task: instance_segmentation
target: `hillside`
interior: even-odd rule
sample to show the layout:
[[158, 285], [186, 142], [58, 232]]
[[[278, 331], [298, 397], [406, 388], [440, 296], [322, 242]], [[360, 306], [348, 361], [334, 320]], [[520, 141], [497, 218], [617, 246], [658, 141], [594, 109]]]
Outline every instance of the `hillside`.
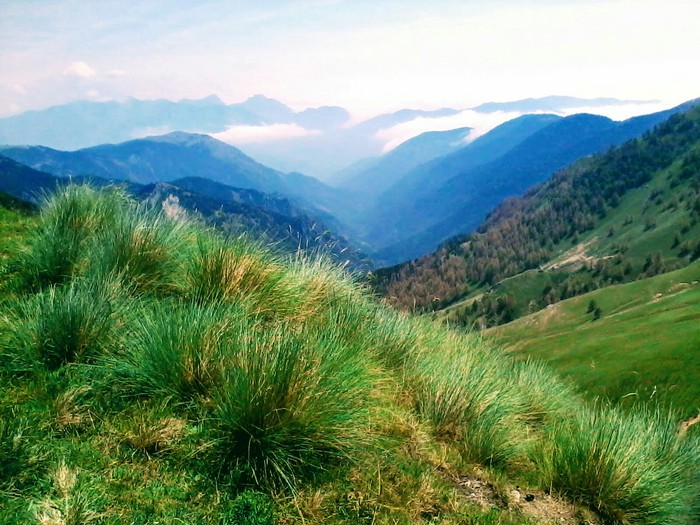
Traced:
[[[184, 213], [193, 218], [199, 218], [213, 225], [226, 234], [236, 236], [243, 234], [267, 244], [274, 244], [279, 252], [294, 253], [299, 250], [309, 253], [324, 253], [340, 264], [348, 264], [351, 270], [363, 272], [369, 268], [369, 262], [364, 254], [348, 244], [344, 238], [334, 233], [319, 219], [308, 215], [307, 211], [287, 199], [248, 189], [235, 188], [206, 179], [190, 177], [168, 183], [142, 184], [131, 182], [124, 184], [130, 194], [139, 200], [158, 204], [169, 209], [171, 213]], [[42, 195], [52, 192], [68, 183], [67, 179], [36, 170], [0, 155], [0, 190], [28, 202], [38, 202]], [[75, 181], [88, 181], [95, 186], [106, 186], [125, 183], [104, 178], [78, 176], [71, 179]]]
[[417, 169], [406, 177], [408, 184], [404, 190], [402, 180], [382, 196], [370, 221], [375, 225], [367, 237], [374, 240], [376, 260], [391, 264], [412, 259], [434, 250], [445, 239], [476, 230], [490, 212], [506, 198], [521, 195], [530, 187], [548, 180], [554, 173], [583, 157], [604, 151], [638, 136], [669, 118], [673, 114], [689, 108], [689, 103], [670, 110], [617, 122], [597, 115], [579, 114], [561, 118], [545, 115], [522, 117], [493, 130], [458, 152]]
[[6, 147], [1, 150], [3, 155], [36, 169], [58, 176], [93, 176], [109, 179], [123, 180], [144, 184], [159, 182], [167, 182], [180, 178], [194, 176], [205, 177], [227, 185], [267, 192], [280, 192], [284, 186], [283, 175], [254, 161], [239, 150], [205, 135], [200, 135], [175, 132], [167, 135], [129, 141], [118, 144], [107, 144], [75, 151], [61, 151], [41, 146]]
[[26, 202], [15, 198], [0, 190], [0, 239], [2, 239], [2, 243], [0, 243], [0, 266], [17, 251], [18, 247], [22, 243], [22, 239], [26, 234], [29, 227], [34, 224], [33, 212], [36, 211], [34, 207]]
[[511, 297], [486, 296], [451, 308], [450, 315], [469, 325], [479, 318], [487, 325], [510, 320], [532, 306], [537, 309], [551, 302], [612, 283], [627, 281], [644, 274], [650, 275], [686, 265], [695, 256], [699, 235], [698, 226], [698, 146], [700, 142], [700, 110], [695, 108], [671, 118], [644, 136], [598, 156], [585, 159], [562, 171], [549, 181], [532, 189], [524, 197], [507, 200], [493, 212], [477, 233], [455, 239], [433, 254], [403, 265], [377, 272], [379, 285], [391, 303], [406, 308], [415, 307], [423, 311], [447, 307], [468, 296], [476, 297], [498, 283], [507, 288], [509, 279], [531, 282], [526, 288], [532, 292], [516, 309]]
[[368, 163], [368, 158], [360, 161], [362, 168], [349, 170], [349, 174], [342, 178], [334, 180], [334, 185], [362, 192], [369, 197], [379, 195], [398, 182], [403, 180], [406, 174], [417, 167], [439, 157], [443, 157], [462, 147], [465, 139], [472, 128], [465, 127], [447, 131], [441, 131], [425, 132], [402, 143], [389, 152]]
[[624, 413], [601, 404], [589, 404], [540, 364], [516, 361], [481, 339], [387, 309], [335, 267], [310, 259], [283, 260], [240, 239], [224, 239], [196, 224], [170, 220], [158, 212], [140, 207], [120, 192], [69, 186], [48, 203], [3, 268], [5, 275], [0, 312], [0, 442], [4, 464], [0, 474], [0, 517], [4, 523], [209, 523], [262, 524], [451, 523], [529, 525], [554, 522], [575, 525], [582, 523], [692, 524], [700, 515], [699, 443], [695, 434], [680, 432], [672, 414], [641, 410]]
[[348, 203], [352, 197], [313, 178], [299, 173], [282, 173], [258, 162], [237, 148], [207, 135], [179, 132], [174, 132], [166, 135], [149, 137], [116, 144], [106, 144], [75, 151], [61, 151], [41, 146], [7, 146], [0, 149], [1, 154], [34, 168], [58, 176], [86, 176], [148, 184], [193, 177], [211, 180], [225, 185], [279, 195], [296, 201], [297, 205], [304, 207], [309, 215], [318, 217], [332, 228], [347, 236], [347, 231], [336, 218], [335, 213], [345, 221], [355, 213]]
[[579, 385], [589, 398], [604, 396], [616, 403], [630, 404], [653, 402], [675, 407], [685, 419], [700, 414], [700, 332], [697, 328], [700, 321], [700, 260], [682, 269], [630, 283], [615, 285], [556, 303], [541, 311], [496, 328], [484, 332], [511, 353], [546, 361], [562, 376]]

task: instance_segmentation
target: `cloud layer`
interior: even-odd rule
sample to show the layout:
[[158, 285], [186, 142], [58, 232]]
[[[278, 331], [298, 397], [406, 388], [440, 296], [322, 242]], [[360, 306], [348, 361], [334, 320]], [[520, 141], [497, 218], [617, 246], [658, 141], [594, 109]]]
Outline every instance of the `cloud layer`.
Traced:
[[211, 135], [215, 138], [233, 145], [259, 144], [321, 134], [320, 130], [310, 130], [294, 124], [273, 124], [271, 125], [250, 126], [248, 125], [236, 125], [228, 127], [225, 131]]

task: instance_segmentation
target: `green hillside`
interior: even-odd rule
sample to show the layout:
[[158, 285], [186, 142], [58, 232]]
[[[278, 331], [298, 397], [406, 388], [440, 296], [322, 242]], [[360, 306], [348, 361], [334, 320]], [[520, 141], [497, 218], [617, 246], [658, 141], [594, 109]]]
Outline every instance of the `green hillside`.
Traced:
[[[502, 326], [487, 330], [487, 334], [510, 352], [546, 361], [561, 375], [579, 386], [589, 397], [604, 396], [617, 403], [659, 402], [674, 406], [685, 419], [700, 414], [700, 309], [700, 261], [683, 269], [631, 283], [613, 286], [554, 304], [544, 310]], [[601, 309], [596, 320], [595, 308]]]
[[[16, 199], [4, 193], [0, 192], [0, 240], [0, 278], [1, 278], [8, 261], [22, 243], [22, 239], [26, 236], [28, 230], [36, 221], [36, 216], [35, 211], [32, 206]], [[2, 284], [0, 284], [0, 290], [2, 290]]]
[[676, 415], [642, 408], [623, 412], [609, 405], [588, 403], [540, 363], [513, 359], [488, 341], [386, 308], [342, 271], [326, 263], [301, 257], [284, 258], [241, 239], [224, 239], [200, 225], [170, 218], [136, 204], [120, 191], [68, 186], [44, 206], [39, 217], [22, 232], [22, 215], [5, 211], [2, 228], [19, 228], [18, 242], [7, 249], [0, 317], [0, 522], [10, 524], [173, 524], [177, 523], [262, 524], [525, 524], [550, 523], [692, 524], [700, 517], [700, 441], [695, 433], [680, 433]]
[[607, 286], [659, 274], [685, 266], [700, 255], [700, 108], [676, 115], [643, 136], [605, 153], [582, 160], [559, 173], [548, 182], [531, 189], [525, 196], [506, 201], [497, 208], [477, 233], [455, 239], [436, 252], [415, 261], [375, 273], [377, 288], [393, 306], [420, 311], [442, 311], [451, 321], [467, 326], [486, 327], [505, 323], [561, 300]]
[[[614, 210], [607, 211], [605, 216], [596, 218], [588, 231], [575, 235], [576, 244], [561, 243], [555, 256], [536, 270], [528, 270], [503, 280], [492, 286], [476, 286], [468, 297], [446, 307], [441, 314], [451, 320], [465, 325], [478, 324], [490, 326], [511, 320], [541, 309], [560, 300], [598, 288], [674, 270], [687, 264], [699, 256], [700, 226], [700, 200], [698, 196], [698, 159], [700, 148], [694, 148], [684, 157], [667, 168], [659, 171], [643, 186], [626, 192]], [[689, 166], [693, 166], [692, 175], [683, 176]], [[475, 305], [474, 297], [478, 294], [479, 298]]]

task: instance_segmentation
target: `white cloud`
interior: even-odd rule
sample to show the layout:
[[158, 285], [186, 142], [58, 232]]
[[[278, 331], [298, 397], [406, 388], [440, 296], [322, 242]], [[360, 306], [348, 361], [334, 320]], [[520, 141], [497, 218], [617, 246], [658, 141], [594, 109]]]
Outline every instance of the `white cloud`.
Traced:
[[76, 61], [71, 64], [61, 72], [65, 76], [70, 76], [82, 78], [87, 79], [95, 76], [97, 72], [84, 61]]
[[633, 103], [621, 105], [603, 106], [594, 106], [590, 107], [584, 106], [572, 108], [568, 108], [565, 112], [559, 113], [565, 116], [580, 113], [588, 113], [602, 115], [617, 121], [625, 120], [632, 117], [642, 115], [658, 112], [672, 107], [678, 104], [659, 101], [654, 101], [647, 103]]
[[138, 128], [132, 131], [130, 135], [134, 139], [147, 137], [152, 136], [158, 136], [167, 134], [175, 130], [167, 126], [154, 126], [148, 127]]
[[384, 143], [383, 153], [388, 152], [400, 144], [422, 133], [430, 131], [446, 131], [469, 126], [472, 130], [466, 138], [465, 143], [470, 142], [504, 122], [519, 116], [523, 113], [513, 112], [480, 113], [470, 110], [466, 110], [457, 114], [445, 117], [435, 118], [428, 118], [422, 117], [387, 128], [380, 130], [375, 136]]
[[211, 135], [215, 138], [233, 145], [237, 145], [263, 143], [294, 138], [316, 135], [321, 132], [317, 130], [309, 130], [295, 124], [274, 124], [262, 126], [253, 126], [237, 125], [231, 126], [225, 131]]
[[[380, 130], [375, 136], [384, 143], [383, 152], [386, 153], [402, 143], [422, 133], [430, 131], [446, 131], [463, 127], [469, 127], [473, 130], [465, 137], [464, 144], [469, 143], [501, 124], [525, 114], [524, 112], [507, 112], [501, 111], [489, 113], [482, 113], [471, 110], [466, 110], [457, 114], [445, 117], [435, 118], [428, 118], [422, 117], [387, 128]], [[621, 105], [572, 107], [559, 111], [538, 111], [526, 113], [550, 113], [566, 116], [581, 113], [588, 113], [605, 116], [614, 120], [621, 121], [635, 116], [653, 113], [665, 110], [676, 105], [666, 102], [654, 101], [647, 103], [633, 103]]]

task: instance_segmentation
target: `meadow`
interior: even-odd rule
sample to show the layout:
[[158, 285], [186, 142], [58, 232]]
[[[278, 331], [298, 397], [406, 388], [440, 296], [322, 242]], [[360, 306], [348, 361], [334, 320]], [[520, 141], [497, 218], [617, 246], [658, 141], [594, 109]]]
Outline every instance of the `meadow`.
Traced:
[[[136, 204], [118, 189], [95, 190], [85, 186], [69, 186], [45, 202], [38, 218], [11, 212], [1, 215], [4, 230], [18, 232], [14, 241], [3, 246], [0, 327], [0, 521], [10, 524], [157, 523], [269, 524], [274, 523], [433, 523], [456, 524], [616, 523], [626, 524], [695, 523], [700, 517], [700, 440], [695, 432], [680, 433], [677, 414], [659, 407], [620, 408], [602, 401], [590, 402], [541, 362], [515, 359], [480, 335], [458, 332], [430, 320], [401, 314], [378, 302], [356, 279], [322, 258], [284, 257], [246, 238], [225, 238], [202, 225]], [[614, 307], [600, 298], [606, 316]]]

